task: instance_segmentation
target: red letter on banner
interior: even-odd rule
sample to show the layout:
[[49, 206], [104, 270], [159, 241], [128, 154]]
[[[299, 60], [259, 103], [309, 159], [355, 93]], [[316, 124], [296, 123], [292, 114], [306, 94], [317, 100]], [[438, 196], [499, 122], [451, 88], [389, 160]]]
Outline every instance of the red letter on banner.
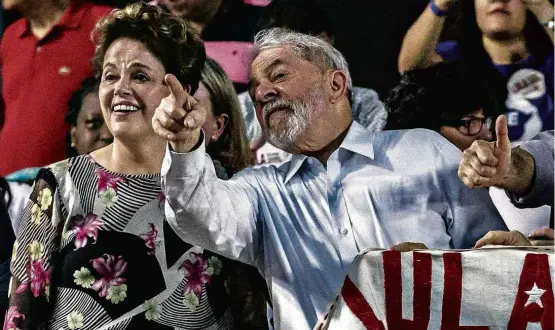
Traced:
[[552, 284], [549, 267], [548, 256], [545, 254], [527, 254], [525, 258], [524, 265], [521, 274], [518, 290], [507, 330], [525, 330], [529, 322], [537, 323], [540, 322], [543, 330], [554, 329], [554, 294], [552, 290]]
[[442, 311], [441, 330], [489, 330], [488, 326], [459, 326], [462, 300], [462, 272], [461, 253], [443, 253], [444, 269], [444, 286]]
[[430, 254], [413, 252], [413, 281], [414, 285], [413, 294], [413, 320], [406, 320], [402, 318], [402, 284], [401, 261], [401, 252], [397, 251], [383, 251], [384, 271], [385, 303], [387, 324], [390, 329], [400, 329], [427, 330], [430, 317], [431, 289], [431, 269], [432, 263]]
[[341, 292], [342, 297], [346, 304], [353, 313], [363, 324], [368, 330], [385, 330], [383, 323], [377, 318], [371, 307], [362, 294], [348, 276], [345, 279]]

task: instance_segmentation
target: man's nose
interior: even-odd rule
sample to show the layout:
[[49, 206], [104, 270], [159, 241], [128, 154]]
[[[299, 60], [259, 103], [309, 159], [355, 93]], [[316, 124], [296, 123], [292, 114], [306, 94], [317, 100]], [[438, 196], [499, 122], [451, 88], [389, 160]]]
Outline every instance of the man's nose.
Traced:
[[257, 102], [261, 104], [264, 104], [268, 102], [272, 101], [277, 98], [278, 94], [277, 90], [272, 85], [268, 84], [261, 84], [257, 87], [256, 91], [255, 96]]

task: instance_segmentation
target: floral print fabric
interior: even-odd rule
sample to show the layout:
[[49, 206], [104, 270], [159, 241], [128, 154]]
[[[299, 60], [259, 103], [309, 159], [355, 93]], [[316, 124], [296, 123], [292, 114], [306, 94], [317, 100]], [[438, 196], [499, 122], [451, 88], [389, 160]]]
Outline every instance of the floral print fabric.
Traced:
[[97, 329], [103, 326], [112, 329], [201, 329], [205, 328], [232, 329], [265, 329], [265, 290], [260, 284], [243, 286], [235, 283], [241, 272], [260, 278], [255, 270], [181, 241], [164, 219], [164, 198], [157, 175], [134, 176], [114, 174], [97, 164], [89, 156], [79, 156], [40, 171], [23, 216], [20, 234], [14, 246], [10, 303], [3, 329]]

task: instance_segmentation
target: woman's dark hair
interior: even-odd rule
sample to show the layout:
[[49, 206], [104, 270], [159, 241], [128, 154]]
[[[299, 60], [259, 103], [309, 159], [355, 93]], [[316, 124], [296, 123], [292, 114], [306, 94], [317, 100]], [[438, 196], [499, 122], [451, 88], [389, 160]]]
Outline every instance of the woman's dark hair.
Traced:
[[191, 95], [197, 90], [200, 77], [200, 72], [204, 64], [206, 57], [204, 46], [197, 32], [187, 23], [183, 20], [164, 11], [156, 6], [150, 5], [143, 2], [127, 5], [124, 9], [115, 9], [107, 16], [99, 21], [93, 33], [93, 39], [97, 45], [93, 59], [93, 66], [96, 77], [100, 77], [105, 53], [114, 41], [121, 38], [128, 38], [136, 40], [144, 44], [147, 49], [161, 61], [167, 73], [174, 74], [182, 84], [191, 86]]
[[385, 106], [389, 114], [386, 129], [400, 129], [427, 128], [438, 132], [451, 118], [461, 118], [468, 115], [477, 110], [482, 109], [485, 116], [495, 117], [504, 111], [504, 101], [506, 95], [497, 89], [491, 87], [487, 77], [475, 75], [473, 71], [468, 69], [463, 61], [458, 60], [450, 62], [443, 62], [427, 68], [408, 71], [401, 76], [400, 82], [390, 93], [385, 102]]
[[[90, 94], [98, 94], [99, 82], [95, 77], [86, 77], [82, 82], [78, 90], [73, 93], [68, 103], [68, 110], [65, 117], [65, 121], [72, 127], [75, 127], [77, 124], [77, 119], [82, 108], [83, 102], [86, 97]], [[69, 130], [66, 137], [66, 149], [69, 157], [73, 157], [78, 155], [76, 150], [71, 145], [71, 135]]]
[[214, 159], [219, 161], [224, 165], [230, 166], [236, 171], [243, 169], [249, 165], [250, 159], [246, 130], [238, 99], [232, 83], [220, 65], [212, 59], [207, 59], [201, 75], [201, 81], [209, 93], [213, 114], [215, 117], [226, 113], [229, 119], [222, 134], [217, 141], [210, 143], [207, 149], [207, 153]]
[[258, 22], [257, 30], [259, 31], [276, 27], [286, 28], [298, 32], [311, 35], [317, 35], [324, 32], [332, 39], [338, 32], [337, 19], [339, 11], [342, 7], [339, 5], [338, 0], [273, 0], [264, 10]]

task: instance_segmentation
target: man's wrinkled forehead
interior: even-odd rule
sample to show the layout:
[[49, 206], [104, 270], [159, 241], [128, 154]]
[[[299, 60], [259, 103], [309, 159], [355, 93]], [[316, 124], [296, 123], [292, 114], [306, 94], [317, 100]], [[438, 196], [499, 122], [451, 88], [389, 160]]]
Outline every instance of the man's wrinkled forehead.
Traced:
[[294, 69], [300, 69], [303, 65], [304, 62], [311, 63], [295, 52], [290, 46], [276, 46], [262, 49], [257, 55], [256, 53], [251, 65], [248, 84], [249, 88], [257, 84], [261, 79], [270, 75], [273, 69], [281, 65], [286, 66], [289, 70]]
[[266, 73], [270, 69], [276, 66], [276, 62], [287, 64], [290, 64], [296, 60], [300, 60], [302, 58], [289, 47], [287, 46], [276, 46], [274, 47], [266, 48], [261, 50], [254, 58], [251, 65], [251, 77], [255, 78], [261, 74]]

